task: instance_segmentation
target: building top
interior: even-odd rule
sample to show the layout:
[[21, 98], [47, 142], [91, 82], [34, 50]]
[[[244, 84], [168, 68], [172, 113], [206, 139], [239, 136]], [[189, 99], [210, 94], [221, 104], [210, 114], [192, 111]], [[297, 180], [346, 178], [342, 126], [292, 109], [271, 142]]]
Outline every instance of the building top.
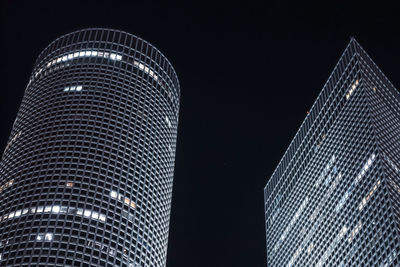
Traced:
[[[353, 36], [335, 67], [313, 105], [307, 113], [307, 115], [283, 156], [264, 189], [265, 207], [269, 207], [276, 196], [278, 190], [280, 189], [275, 186], [279, 183], [284, 184], [287, 179], [292, 179], [293, 175], [288, 176], [288, 171], [291, 171], [294, 166], [306, 165], [295, 161], [300, 158], [304, 161], [309, 161], [308, 157], [305, 155], [302, 157], [296, 157], [296, 155], [304, 154], [320, 143], [326, 133], [324, 129], [316, 131], [313, 126], [316, 122], [320, 122], [326, 111], [326, 107], [325, 103], [330, 99], [329, 95], [343, 92], [335, 92], [336, 86], [342, 79], [342, 75], [349, 64], [353, 64], [358, 68], [366, 67], [359, 63], [360, 60], [367, 62], [368, 66], [372, 66], [381, 80], [388, 84], [390, 92], [400, 101], [400, 94], [376, 65], [355, 39]], [[348, 99], [354, 91], [358, 84], [364, 72], [361, 72], [361, 77], [352, 81], [343, 97]]]

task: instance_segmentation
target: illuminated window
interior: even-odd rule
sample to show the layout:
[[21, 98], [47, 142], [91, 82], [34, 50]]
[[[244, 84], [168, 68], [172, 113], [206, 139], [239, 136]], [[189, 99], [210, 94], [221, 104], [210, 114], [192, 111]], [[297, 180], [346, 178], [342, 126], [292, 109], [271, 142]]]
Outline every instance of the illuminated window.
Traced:
[[14, 179], [12, 179], [2, 185], [0, 187], [0, 193], [7, 188], [13, 185], [14, 183]]
[[117, 198], [118, 195], [116, 191], [111, 191], [110, 196], [113, 198]]
[[349, 239], [348, 237], [348, 242], [351, 243], [354, 238], [361, 229], [362, 227], [362, 223], [360, 220], [357, 225], [355, 227], [350, 234]]
[[137, 61], [134, 61], [134, 66], [143, 71], [151, 77], [156, 81], [162, 86], [163, 86], [161, 81], [159, 81], [159, 77], [155, 74], [155, 72], [148, 67], [144, 65], [144, 64]]
[[73, 91], [80, 91], [84, 88], [80, 85], [78, 86], [72, 86], [66, 87], [64, 88], [64, 92]]
[[377, 189], [381, 182], [379, 179], [376, 184], [375, 184], [371, 190], [362, 200], [359, 205], [359, 210], [361, 211], [365, 206], [368, 201], [372, 196], [373, 194]]
[[67, 182], [66, 185], [68, 187], [73, 187], [74, 185], [74, 183], [72, 182]]
[[136, 208], [136, 204], [131, 200], [129, 198], [125, 197], [121, 194], [119, 194], [115, 191], [111, 191], [110, 194], [111, 197], [118, 200], [122, 201], [124, 204], [129, 206], [134, 209]]
[[376, 157], [375, 154], [372, 154], [365, 164], [363, 165], [362, 169], [348, 189], [339, 202], [335, 208], [335, 211], [338, 213], [343, 206], [344, 204], [351, 194], [353, 190], [358, 183], [365, 174], [370, 167], [374, 161]]
[[346, 95], [346, 100], [348, 100], [353, 93], [357, 86], [358, 86], [359, 82], [357, 79], [354, 84], [350, 87], [349, 91]]
[[54, 237], [53, 233], [44, 233], [46, 234], [42, 233], [44, 234], [39, 234], [36, 236], [36, 240], [39, 241], [52, 241]]
[[307, 197], [306, 197], [293, 217], [286, 228], [285, 229], [277, 243], [275, 245], [273, 249], [274, 252], [275, 250], [275, 253], [285, 239], [293, 226], [306, 206], [306, 205], [308, 202], [309, 198]]

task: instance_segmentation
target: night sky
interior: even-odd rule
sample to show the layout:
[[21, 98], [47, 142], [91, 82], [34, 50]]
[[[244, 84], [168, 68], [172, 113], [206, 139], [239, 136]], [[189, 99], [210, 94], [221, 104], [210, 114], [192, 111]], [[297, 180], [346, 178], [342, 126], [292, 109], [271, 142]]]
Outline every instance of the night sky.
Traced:
[[265, 267], [265, 239], [263, 197], [263, 188], [330, 74], [351, 37], [355, 37], [396, 87], [400, 89], [400, 21], [399, 10], [381, 1], [376, 5], [363, 2], [356, 4], [339, 1], [334, 3], [298, 1], [294, 4], [287, 1], [254, 2], [246, 1], [242, 4], [201, 1], [197, 4], [191, 1], [181, 3], [141, 1], [118, 2], [88, 1], [84, 3], [69, 1], [54, 1], [46, 3], [39, 1], [16, 1], [2, 0], [1, 5], [0, 152], [4, 150], [36, 57], [51, 41], [64, 34], [86, 27], [103, 27], [119, 29], [132, 33], [152, 43], [169, 59], [178, 74], [182, 93], [169, 241], [167, 267], [239, 267], [248, 266]]

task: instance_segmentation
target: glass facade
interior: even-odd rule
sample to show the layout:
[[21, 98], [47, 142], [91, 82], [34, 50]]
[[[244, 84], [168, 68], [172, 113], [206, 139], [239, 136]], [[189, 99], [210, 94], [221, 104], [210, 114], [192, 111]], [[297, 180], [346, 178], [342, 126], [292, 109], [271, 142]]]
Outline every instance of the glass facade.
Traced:
[[35, 64], [7, 145], [0, 164], [0, 266], [165, 266], [166, 259], [178, 118], [180, 90], [177, 76], [171, 64], [154, 46], [133, 35], [119, 31], [104, 29], [86, 29], [65, 35], [51, 43], [40, 55]]
[[351, 40], [300, 128], [266, 186], [264, 190], [266, 229], [267, 266], [400, 266], [400, 94], [383, 74], [355, 40]]

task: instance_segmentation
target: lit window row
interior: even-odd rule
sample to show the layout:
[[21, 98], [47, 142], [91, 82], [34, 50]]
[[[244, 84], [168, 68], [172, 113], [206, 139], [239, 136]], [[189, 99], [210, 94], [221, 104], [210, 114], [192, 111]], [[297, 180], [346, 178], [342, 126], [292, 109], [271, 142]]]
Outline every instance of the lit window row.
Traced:
[[315, 184], [316, 187], [318, 187], [324, 178], [328, 173], [331, 168], [335, 162], [336, 159], [334, 154], [329, 161], [326, 166], [323, 170], [321, 174]]
[[125, 197], [121, 194], [119, 194], [115, 191], [111, 191], [110, 194], [111, 197], [115, 199], [117, 199], [121, 201], [126, 205], [129, 206], [134, 209], [136, 208], [136, 203], [135, 205], [134, 201], [130, 200], [129, 198]]
[[396, 250], [396, 249], [397, 248], [393, 249], [391, 253], [390, 252], [388, 256], [380, 266], [381, 267], [386, 267], [391, 266], [391, 265], [394, 261], [396, 258], [398, 254]]
[[366, 173], [374, 161], [376, 156], [374, 155], [376, 154], [372, 154], [371, 156], [364, 165], [361, 171], [358, 175], [356, 179], [357, 184]]
[[79, 85], [77, 86], [72, 86], [66, 87], [64, 88], [64, 92], [73, 91], [81, 91], [83, 87]]
[[400, 170], [394, 163], [390, 158], [385, 155], [384, 156], [385, 159], [396, 172], [400, 172]]
[[389, 178], [389, 180], [390, 186], [391, 184], [393, 188], [399, 193], [400, 193], [400, 188], [393, 180]]
[[12, 179], [2, 185], [0, 187], [0, 193], [4, 190], [13, 185], [14, 181], [14, 179]]
[[154, 73], [155, 72], [148, 67], [144, 65], [144, 64], [137, 61], [134, 61], [134, 66], [138, 68], [143, 71], [150, 76], [156, 81], [160, 80], [159, 79], [158, 76]]
[[354, 238], [357, 234], [362, 228], [362, 223], [363, 222], [359, 221], [350, 234], [349, 239], [348, 237], [348, 242], [350, 243], [352, 242]]
[[61, 206], [55, 205], [53, 206], [42, 206], [31, 208], [26, 208], [22, 210], [18, 210], [2, 216], [0, 219], [0, 222], [8, 219], [17, 218], [21, 216], [21, 215], [32, 214], [42, 213], [61, 214], [74, 214], [85, 217], [93, 219], [102, 221], [106, 221], [106, 216], [97, 212], [87, 209], [67, 207], [68, 206]]
[[[118, 61], [122, 60], [122, 56], [115, 53], [104, 52], [100, 51], [92, 50], [82, 50], [84, 51], [79, 51], [75, 52], [62, 56], [59, 57], [47, 63], [45, 68], [41, 68], [37, 71], [35, 72], [34, 77], [35, 78], [42, 73], [45, 69], [50, 67], [58, 63], [65, 62], [72, 60], [76, 58], [91, 57], [96, 57], [105, 58]], [[30, 78], [28, 85], [29, 86], [32, 81]]]
[[346, 100], [348, 100], [355, 90], [359, 83], [359, 82], [357, 79], [354, 84], [351, 86], [349, 91], [346, 95]]
[[362, 200], [359, 205], [359, 211], [363, 211], [362, 210], [368, 201], [372, 196], [373, 194], [377, 189], [381, 182], [379, 179], [376, 184], [375, 184], [371, 190]]
[[376, 156], [374, 155], [376, 154], [372, 154], [370, 158], [367, 161], [362, 168], [362, 169], [353, 182], [349, 188], [345, 193], [335, 208], [336, 213], [338, 213], [351, 194], [353, 190], [358, 183], [361, 179], [366, 173], [374, 161]]
[[38, 234], [36, 237], [36, 240], [39, 241], [52, 241], [54, 237], [53, 233], [40, 233], [42, 234]]
[[344, 225], [338, 234], [325, 252], [321, 258], [315, 266], [318, 267], [323, 266], [325, 262], [330, 255], [332, 253], [336, 246], [344, 236], [347, 232], [348, 230], [349, 229], [345, 226]]
[[19, 131], [10, 141], [7, 145], [5, 149], [6, 152], [8, 149], [13, 143], [14, 142], [21, 136], [22, 132], [23, 131]]
[[100, 242], [90, 240], [88, 241], [87, 242], [87, 246], [90, 247], [97, 249], [106, 253], [112, 256], [115, 256], [116, 254], [116, 250], [105, 245]]
[[114, 53], [104, 52], [93, 50], [82, 50], [84, 51], [79, 51], [75, 52], [62, 56], [59, 57], [47, 63], [46, 67], [52, 67], [50, 66], [57, 64], [55, 63], [65, 62], [76, 58], [89, 57], [95, 57], [108, 58], [112, 60], [118, 60], [118, 61], [122, 60], [122, 56]]
[[276, 244], [275, 245], [273, 250], [275, 253], [285, 239], [288, 234], [295, 223], [306, 206], [308, 202], [309, 198], [307, 196], [302, 203], [299, 208], [296, 212], [294, 216], [282, 234], [280, 238]]

